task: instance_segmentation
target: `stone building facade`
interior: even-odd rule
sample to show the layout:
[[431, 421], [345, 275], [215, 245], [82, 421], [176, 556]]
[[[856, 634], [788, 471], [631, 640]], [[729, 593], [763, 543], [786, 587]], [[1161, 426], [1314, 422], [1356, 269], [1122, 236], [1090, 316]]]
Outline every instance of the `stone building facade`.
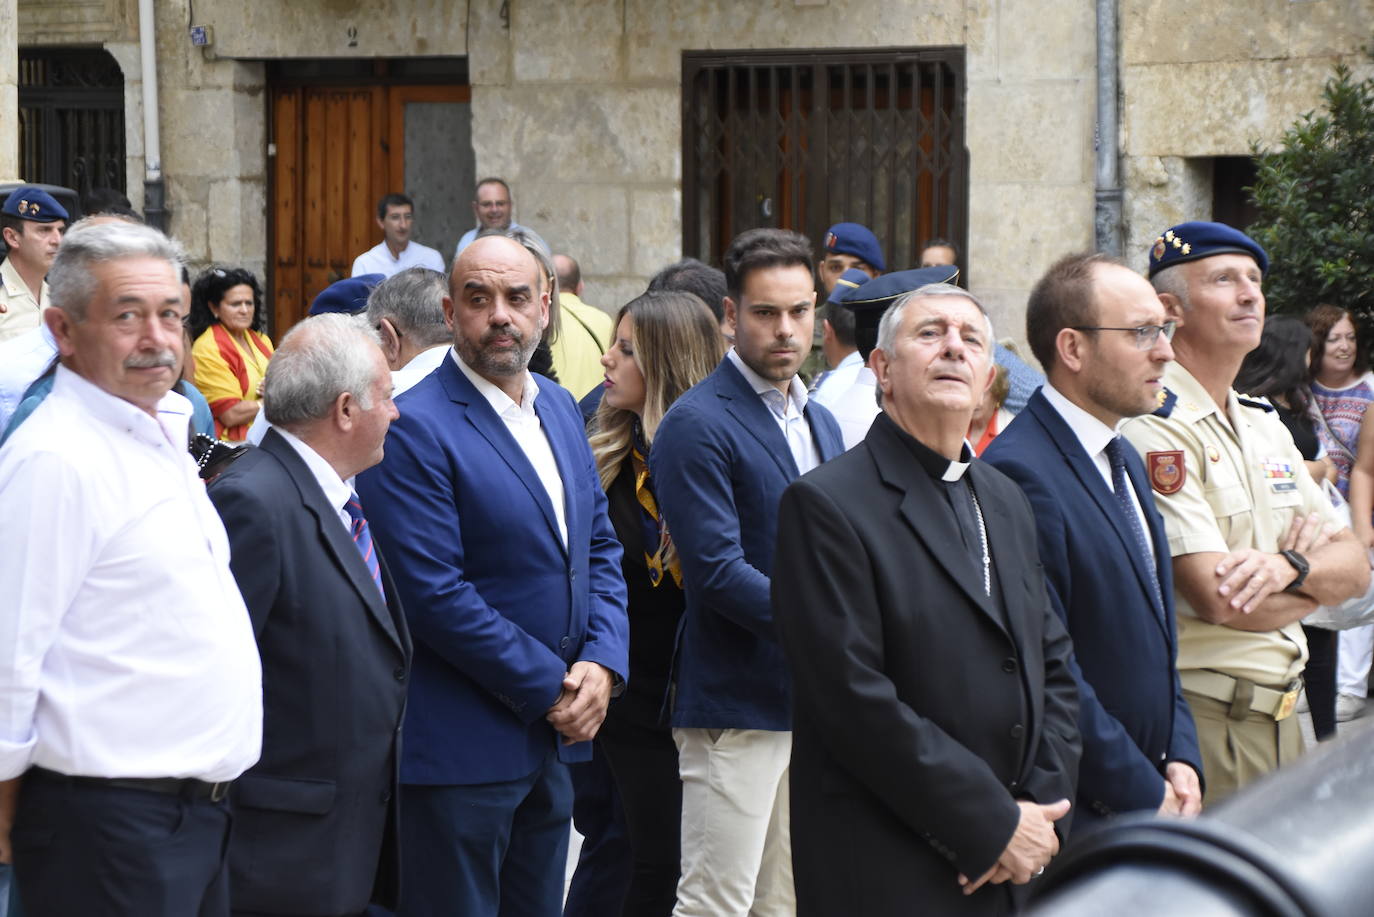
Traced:
[[[685, 50], [960, 46], [965, 50], [968, 262], [975, 290], [992, 306], [1001, 334], [1022, 338], [1021, 310], [1033, 279], [1059, 254], [1093, 244], [1096, 44], [1094, 4], [1070, 0], [494, 0], [155, 0], [162, 157], [171, 230], [199, 262], [237, 263], [263, 274], [270, 270], [268, 61], [449, 56], [465, 58], [471, 93], [471, 144], [476, 173], [503, 175], [515, 187], [516, 218], [582, 261], [588, 300], [612, 310], [640, 290], [653, 270], [682, 255], [682, 54]], [[1174, 221], [1212, 216], [1214, 158], [1247, 156], [1251, 141], [1267, 142], [1319, 100], [1320, 88], [1338, 59], [1365, 72], [1374, 0], [1220, 0], [1205, 7], [1155, 0], [1119, 0], [1120, 141], [1128, 254], [1139, 265], [1155, 232]], [[144, 164], [137, 0], [0, 0], [0, 112], [13, 113], [13, 48], [95, 44], [109, 50], [125, 73], [128, 196], [141, 206]], [[212, 26], [212, 46], [195, 48], [187, 35], [189, 25]]]

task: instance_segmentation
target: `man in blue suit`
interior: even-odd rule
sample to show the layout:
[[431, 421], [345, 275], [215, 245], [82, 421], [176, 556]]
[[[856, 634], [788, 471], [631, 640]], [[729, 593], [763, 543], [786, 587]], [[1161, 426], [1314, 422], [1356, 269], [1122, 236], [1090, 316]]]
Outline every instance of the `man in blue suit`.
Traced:
[[1048, 380], [1006, 430], [995, 439], [982, 458], [1020, 484], [1034, 510], [1040, 552], [1053, 605], [1068, 626], [1075, 648], [1083, 748], [1076, 802], [1076, 832], [1117, 813], [1142, 810], [1188, 816], [1201, 810], [1200, 757], [1195, 726], [1177, 675], [1172, 573], [1167, 537], [1139, 456], [1117, 431], [1124, 419], [1152, 412], [1163, 398], [1161, 375], [1173, 356], [1170, 344], [1174, 326], [1149, 283], [1115, 259], [1099, 254], [1069, 255], [1054, 264], [1032, 290], [1027, 309], [1027, 335], [1033, 351], [1047, 371]]
[[415, 642], [401, 769], [402, 915], [558, 915], [561, 905], [572, 796], [566, 763], [586, 760], [614, 689], [627, 677], [628, 625], [619, 549], [576, 405], [567, 391], [528, 372], [528, 362], [548, 320], [549, 297], [534, 255], [511, 238], [491, 235], [466, 247], [454, 264], [444, 310], [454, 333], [454, 348], [437, 369], [397, 401], [403, 417], [390, 428], [384, 462], [360, 477], [357, 486], [379, 540], [384, 542]]
[[791, 480], [844, 451], [838, 427], [829, 412], [809, 399], [797, 371], [811, 346], [815, 296], [811, 247], [804, 236], [789, 231], [764, 229], [745, 232], [732, 242], [724, 257], [727, 320], [735, 326], [735, 344], [713, 373], [677, 400], [660, 425], [649, 460], [658, 498], [681, 559], [686, 599], [676, 670], [672, 720], [683, 782], [682, 869], [675, 914], [716, 916], [792, 914], [795, 910], [790, 851], [787, 779], [791, 740], [791, 692], [785, 661], [770, 611], [770, 585], [779, 499]]

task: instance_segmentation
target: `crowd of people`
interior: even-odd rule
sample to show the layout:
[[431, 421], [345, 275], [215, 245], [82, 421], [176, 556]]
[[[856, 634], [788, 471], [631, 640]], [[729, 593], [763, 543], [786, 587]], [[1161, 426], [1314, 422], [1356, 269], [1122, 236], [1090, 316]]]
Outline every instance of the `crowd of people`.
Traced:
[[[1038, 279], [1027, 302], [1025, 336], [1043, 375], [999, 340], [977, 293], [961, 287], [956, 246], [931, 239], [911, 268], [893, 270], [867, 227], [839, 222], [818, 243], [782, 229], [749, 229], [730, 242], [719, 269], [689, 258], [666, 267], [613, 315], [585, 301], [579, 265], [515, 222], [509, 185], [483, 179], [452, 262], [413, 240], [414, 202], [390, 193], [376, 207], [382, 238], [273, 345], [258, 277], [239, 267], [212, 267], [190, 283], [178, 243], [119, 208], [75, 221], [41, 189], [19, 188], [0, 209], [9, 256], [0, 270], [0, 589], [0, 863], [14, 862], [15, 908], [27, 915], [666, 915], [1009, 914], [1022, 908], [1059, 851], [1125, 812], [1189, 818], [1303, 752], [1296, 711], [1303, 686], [1318, 739], [1362, 709], [1369, 672], [1369, 633], [1304, 626], [1307, 616], [1369, 592], [1374, 453], [1361, 420], [1374, 392], [1351, 315], [1323, 305], [1305, 321], [1265, 315], [1266, 251], [1223, 223], [1183, 222], [1156, 237], [1145, 277], [1102, 253], [1065, 254]], [[565, 889], [571, 821], [584, 838], [576, 870]], [[802, 377], [817, 334], [826, 372]]]

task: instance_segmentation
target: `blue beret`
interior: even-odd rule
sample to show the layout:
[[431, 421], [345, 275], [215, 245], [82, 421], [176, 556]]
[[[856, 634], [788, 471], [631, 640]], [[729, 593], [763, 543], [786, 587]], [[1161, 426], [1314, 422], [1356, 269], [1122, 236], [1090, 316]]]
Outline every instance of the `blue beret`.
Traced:
[[836, 223], [828, 229], [825, 236], [824, 247], [828, 252], [853, 255], [880, 272], [886, 270], [885, 263], [877, 238], [868, 228], [860, 224], [850, 222]]
[[899, 297], [929, 284], [953, 282], [960, 272], [956, 265], [942, 265], [895, 272], [871, 279], [856, 290], [851, 291], [841, 304], [855, 312], [857, 321], [861, 322], [868, 316], [875, 327], [883, 312]]
[[308, 314], [336, 313], [355, 314], [365, 311], [371, 290], [385, 279], [384, 274], [372, 273], [352, 277], [336, 281], [318, 294], [312, 302]]
[[59, 202], [49, 194], [36, 187], [30, 186], [23, 186], [12, 192], [0, 208], [0, 213], [38, 223], [49, 223], [69, 219], [69, 214]]
[[849, 268], [844, 271], [837, 280], [834, 288], [828, 296], [827, 302], [834, 304], [842, 303], [852, 292], [873, 279], [867, 272], [857, 268]]
[[1223, 223], [1199, 221], [1181, 223], [1172, 227], [1156, 238], [1150, 252], [1148, 276], [1152, 278], [1159, 271], [1171, 266], [1225, 253], [1249, 254], [1256, 262], [1263, 276], [1268, 270], [1268, 258], [1263, 248], [1246, 234]]

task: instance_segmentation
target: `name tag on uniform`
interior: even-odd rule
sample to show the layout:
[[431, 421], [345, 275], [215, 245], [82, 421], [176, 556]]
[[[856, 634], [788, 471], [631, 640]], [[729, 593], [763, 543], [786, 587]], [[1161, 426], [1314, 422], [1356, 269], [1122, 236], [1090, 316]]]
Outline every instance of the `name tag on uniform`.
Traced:
[[1272, 491], [1276, 493], [1295, 491], [1297, 487], [1296, 472], [1292, 463], [1281, 459], [1268, 458], [1261, 461], [1261, 467]]

